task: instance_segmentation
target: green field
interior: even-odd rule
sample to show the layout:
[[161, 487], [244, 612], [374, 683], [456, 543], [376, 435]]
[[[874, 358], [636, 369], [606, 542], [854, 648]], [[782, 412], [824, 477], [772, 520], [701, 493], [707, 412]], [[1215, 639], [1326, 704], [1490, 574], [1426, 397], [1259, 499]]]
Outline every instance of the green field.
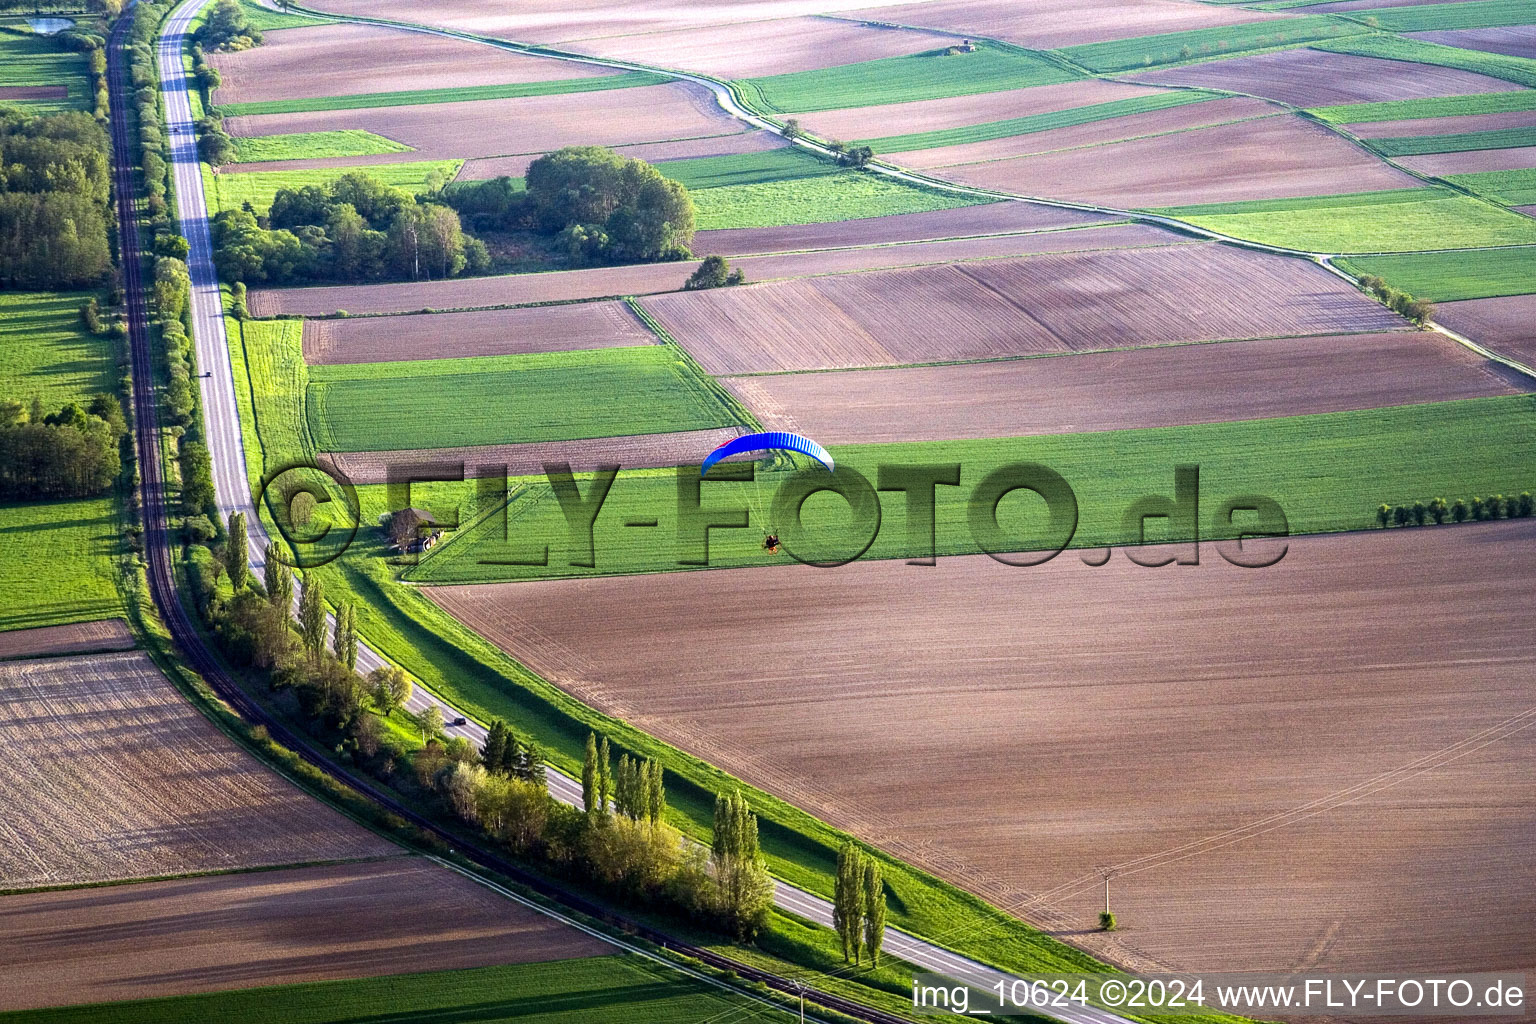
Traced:
[[840, 173], [845, 169], [832, 161], [798, 147], [791, 146], [764, 152], [667, 161], [655, 165], [663, 175], [694, 190], [800, 179]]
[[1347, 16], [1388, 32], [1413, 32], [1483, 28], [1530, 24], [1536, 21], [1536, 8], [1527, 0], [1471, 0], [1467, 2], [1429, 4], [1417, 6], [1350, 11]]
[[790, 1021], [790, 1015], [696, 981], [634, 955], [613, 955], [574, 960], [279, 986], [109, 1004], [99, 1004], [0, 1014], [0, 1021], [27, 1021], [33, 1024], [156, 1024], [167, 1021], [197, 1021], [201, 1024], [261, 1024], [280, 1020], [287, 1024], [489, 1024], [514, 1020], [526, 1024], [575, 1024], [589, 1021], [616, 1024], [665, 1024], [716, 1019]]
[[1267, 21], [1146, 36], [1066, 47], [1059, 52], [1074, 62], [1097, 73], [1117, 72], [1181, 62], [1205, 57], [1228, 56], [1256, 50], [1302, 46], [1312, 42], [1364, 33], [1369, 30], [1358, 23], [1325, 15], [1313, 15], [1275, 21]]
[[1536, 86], [1536, 60], [1437, 44], [1390, 35], [1371, 35], [1358, 38], [1316, 44], [1316, 48], [1337, 52], [1448, 67], [1486, 75], [1530, 87]]
[[0, 291], [0, 398], [28, 403], [36, 395], [50, 413], [69, 401], [84, 401], [101, 392], [115, 393], [118, 375], [110, 343], [85, 331], [78, 316], [78, 307], [93, 295], [89, 292], [33, 293]]
[[1059, 83], [1081, 77], [1042, 53], [993, 42], [984, 42], [972, 53], [949, 54], [941, 49], [908, 56], [885, 58], [835, 67], [742, 80], [735, 84], [745, 103], [762, 113], [795, 113], [949, 97]]
[[1536, 220], [1442, 188], [1425, 188], [1346, 195], [1244, 202], [1163, 209], [1158, 212], [1239, 238], [1310, 252], [1339, 253], [1396, 252], [1536, 243]]
[[722, 395], [670, 346], [639, 346], [627, 348], [406, 362], [310, 367], [305, 413], [317, 448], [323, 451], [372, 451], [579, 439], [692, 430], [733, 425], [739, 421]]
[[[952, 556], [978, 550], [965, 521], [971, 487], [994, 467], [1015, 461], [1040, 462], [1062, 474], [1076, 490], [1080, 517], [1074, 547], [1120, 546], [1128, 542], [1121, 517], [1132, 501], [1149, 494], [1171, 494], [1173, 466], [1193, 462], [1201, 467], [1202, 509], [1216, 509], [1222, 499], [1250, 493], [1271, 496], [1286, 511], [1293, 534], [1370, 528], [1377, 505], [1450, 495], [1521, 492], [1536, 485], [1536, 397], [1523, 395], [1332, 414], [1169, 428], [971, 441], [844, 446], [832, 450], [840, 466], [855, 467], [873, 481], [880, 464], [961, 463], [962, 487], [940, 489], [937, 505], [938, 552]], [[536, 480], [511, 504], [511, 544], [500, 540], [498, 518], [443, 547], [406, 576], [422, 583], [454, 583], [559, 576], [671, 571], [683, 567], [676, 531], [677, 481], [673, 473], [635, 472], [617, 480], [596, 523], [596, 569], [568, 566], [565, 520], [546, 483]], [[703, 502], [714, 509], [746, 508], [753, 513], [753, 529], [712, 531], [709, 563], [714, 567], [778, 564], [788, 560], [761, 550], [762, 531], [770, 527], [789, 539], [788, 523], [766, 522], [778, 477], [763, 483], [718, 482], [705, 485]], [[834, 557], [846, 548], [847, 503], [824, 495], [804, 507], [810, 536], [801, 550], [816, 558]], [[869, 559], [923, 555], [908, 548], [902, 503], [887, 500]], [[999, 518], [1022, 550], [1038, 550], [1041, 524], [1035, 504], [1016, 497], [1000, 505]], [[550, 567], [516, 567], [481, 563], [546, 544], [550, 545]], [[663, 528], [638, 539], [621, 524], [645, 516], [658, 517]]]
[[214, 173], [205, 164], [201, 166], [210, 207], [213, 213], [239, 208], [247, 201], [261, 214], [266, 214], [276, 193], [281, 189], [296, 189], [309, 185], [323, 185], [349, 173], [362, 172], [382, 182], [414, 193], [426, 190], [426, 179], [436, 170], [451, 179], [458, 173], [462, 160], [425, 161], [337, 168], [310, 168], [273, 171]]
[[1390, 157], [1536, 146], [1536, 127], [1520, 127], [1506, 129], [1432, 136], [1400, 137], [1379, 138], [1368, 140], [1367, 145], [1379, 152]]
[[951, 193], [905, 183], [864, 172], [848, 170], [838, 174], [699, 190], [692, 193], [696, 209], [696, 226], [698, 230], [822, 223], [953, 208], [992, 202], [990, 198]]
[[118, 571], [114, 561], [124, 550], [115, 498], [110, 496], [98, 498], [0, 505], [0, 593], [6, 598], [0, 605], [0, 631], [122, 616], [124, 605], [117, 588]]
[[228, 116], [339, 110], [513, 98], [602, 91], [662, 84], [670, 79], [647, 72], [624, 72], [616, 75], [536, 82], [423, 90], [370, 93], [342, 96], [305, 98], [226, 104], [217, 108], [221, 115]]
[[860, 144], [871, 146], [877, 153], [906, 152], [981, 142], [1068, 127], [1159, 110], [1219, 98], [1216, 94], [1190, 90], [1156, 94], [1077, 107], [1017, 118], [932, 131], [860, 140]]
[[49, 99], [7, 99], [0, 95], [0, 104], [20, 106], [33, 113], [47, 113], [76, 109], [90, 109], [94, 101], [91, 91], [88, 58], [84, 53], [64, 51], [52, 39], [37, 35], [22, 18], [0, 18], [0, 91], [10, 87], [65, 86], [68, 92], [67, 98]]
[[1437, 302], [1536, 293], [1536, 247], [1526, 248], [1364, 257], [1338, 261], [1341, 267], [1356, 275], [1370, 274], [1381, 277], [1391, 284], [1415, 296]]
[[243, 359], [234, 362], [237, 367], [244, 364], [249, 370], [241, 379], [242, 412], [249, 406], [254, 406], [255, 422], [242, 422], [242, 432], [254, 439], [257, 422], [260, 429], [260, 446], [249, 443], [245, 445], [248, 461], [265, 451], [267, 464], [249, 467], [253, 479], [286, 463], [312, 456], [314, 449], [309, 440], [300, 396], [305, 395], [309, 382], [309, 370], [302, 357], [302, 320], [242, 321], [226, 316], [226, 331], [231, 347], [241, 346]]
[[1517, 170], [1481, 172], [1449, 176], [1446, 180], [1510, 206], [1523, 206], [1536, 204], [1536, 169], [1521, 169]]
[[362, 129], [333, 130], [251, 137], [237, 137], [233, 139], [237, 163], [333, 158], [411, 151], [411, 147]]
[[251, 0], [238, 0], [248, 23], [262, 32], [282, 29], [331, 24], [329, 21], [290, 13], [284, 13], [262, 5]]
[[1307, 112], [1322, 120], [1337, 124], [1363, 123], [1536, 110], [1536, 92], [1524, 91], [1507, 92], [1342, 105], [1315, 108]]

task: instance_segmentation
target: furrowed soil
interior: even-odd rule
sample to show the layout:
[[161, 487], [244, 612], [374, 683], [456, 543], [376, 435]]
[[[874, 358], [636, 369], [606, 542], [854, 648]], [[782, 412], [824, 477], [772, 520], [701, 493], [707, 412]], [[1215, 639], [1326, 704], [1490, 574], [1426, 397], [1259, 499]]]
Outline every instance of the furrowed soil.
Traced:
[[1278, 339], [928, 367], [732, 377], [722, 380], [757, 416], [766, 428], [804, 433], [826, 444], [936, 440], [1112, 430], [1332, 412], [1529, 391], [1536, 383], [1502, 371], [1442, 335], [1416, 332]]
[[220, 71], [221, 84], [213, 96], [214, 105], [321, 97], [506, 84], [607, 76], [618, 71], [592, 65], [524, 55], [471, 42], [360, 24], [337, 24], [271, 33], [262, 45], [245, 51], [210, 53], [209, 62]]
[[308, 364], [363, 363], [590, 349], [651, 344], [657, 340], [628, 307], [619, 302], [598, 302], [508, 310], [306, 321], [303, 330], [304, 359]]
[[1509, 112], [1460, 116], [1422, 118], [1393, 121], [1381, 121], [1342, 125], [1351, 133], [1361, 138], [1381, 138], [1433, 136], [1536, 126], [1536, 111], [1514, 111]]
[[1241, 251], [1230, 247], [1195, 243], [1157, 248], [1045, 255], [1020, 259], [808, 279], [709, 292], [660, 295], [640, 300], [665, 329], [712, 373], [849, 368], [1159, 345], [1180, 341], [1391, 330], [1404, 323], [1325, 271], [1305, 262]]
[[0, 821], [0, 890], [389, 854], [397, 849], [302, 792], [255, 760], [193, 709], [142, 652], [0, 663], [0, 805], [10, 809]]
[[1536, 295], [1520, 295], [1445, 303], [1437, 306], [1436, 319], [1451, 329], [1469, 337], [1495, 351], [1531, 366], [1536, 366], [1536, 330], [1531, 329], [1536, 320]]
[[[1140, 207], [1318, 195], [1412, 187], [1420, 183], [1322, 127], [1286, 114], [1262, 119], [1068, 151], [946, 168], [942, 175], [960, 183], [1058, 199], [1092, 202], [1121, 207]], [[1190, 161], [1190, 152], [1200, 152], [1200, 161]]]
[[1409, 34], [1411, 38], [1439, 44], [1536, 59], [1536, 26], [1521, 26], [1424, 32]]
[[76, 653], [132, 649], [136, 642], [122, 619], [104, 619], [94, 621], [0, 632], [0, 659], [64, 655]]
[[0, 936], [0, 962], [5, 965], [7, 985], [0, 989], [0, 1011], [60, 1004], [124, 1000], [319, 980], [570, 959], [612, 952], [614, 947], [513, 902], [445, 868], [417, 857], [0, 897], [7, 928]]
[[1437, 176], [1442, 176], [1492, 171], [1518, 170], [1536, 167], [1536, 147], [1518, 147], [1509, 149], [1481, 150], [1397, 158], [1397, 162], [1421, 173]]
[[[1511, 924], [1536, 915], [1536, 777], [1536, 706], [1528, 684], [1536, 663], [1536, 624], [1521, 601], [1494, 599], [1536, 587], [1536, 522], [1517, 521], [1293, 539], [1282, 562], [1264, 570], [1233, 568], [1207, 544], [1200, 565], [1145, 569], [1120, 554], [1095, 569], [1070, 552], [1041, 568], [1010, 568], [983, 556], [941, 559], [937, 567], [866, 561], [833, 572], [798, 566], [435, 589], [432, 598], [565, 690], [1120, 963], [1206, 970], [1418, 971], [1465, 963], [1492, 971], [1536, 966], [1536, 931]], [[1115, 868], [1114, 905], [1124, 931], [1110, 938], [1090, 930], [1103, 900], [1097, 865]], [[1274, 542], [1248, 543], [1248, 556], [1275, 554]]]
[[1521, 88], [1514, 83], [1465, 71], [1422, 64], [1307, 49], [1303, 48], [1210, 62], [1135, 75], [1134, 80], [1151, 84], [1176, 84], [1224, 89], [1270, 98], [1305, 108], [1329, 105], [1512, 91]]

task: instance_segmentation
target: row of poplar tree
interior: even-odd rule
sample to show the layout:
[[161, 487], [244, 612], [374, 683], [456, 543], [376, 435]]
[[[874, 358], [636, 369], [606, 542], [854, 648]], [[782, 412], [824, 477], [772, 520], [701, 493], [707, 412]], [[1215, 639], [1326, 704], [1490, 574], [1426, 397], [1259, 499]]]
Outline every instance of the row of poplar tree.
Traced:
[[886, 901], [880, 864], [877, 860], [849, 841], [839, 850], [833, 907], [834, 927], [841, 941], [844, 959], [859, 964], [866, 955], [872, 965], [878, 966], [886, 924]]

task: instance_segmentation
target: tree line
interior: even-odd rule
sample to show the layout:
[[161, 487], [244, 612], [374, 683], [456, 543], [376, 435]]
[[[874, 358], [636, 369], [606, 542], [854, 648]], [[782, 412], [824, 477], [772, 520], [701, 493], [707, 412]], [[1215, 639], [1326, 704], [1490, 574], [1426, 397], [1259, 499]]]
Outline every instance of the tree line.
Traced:
[[215, 261], [221, 275], [231, 281], [283, 283], [321, 279], [348, 282], [439, 279], [487, 271], [491, 262], [484, 243], [464, 232], [458, 215], [452, 208], [383, 183], [362, 172], [350, 172], [325, 185], [278, 190], [267, 215], [260, 216], [247, 204], [243, 209], [222, 211], [214, 217]]
[[204, 49], [234, 51], [249, 49], [264, 42], [262, 33], [250, 23], [243, 8], [237, 0], [219, 0], [208, 11], [202, 24], [194, 33], [195, 42]]
[[0, 106], [0, 285], [27, 288], [60, 288], [99, 283], [112, 267], [108, 235], [110, 192], [110, 172], [106, 132], [92, 116], [79, 111], [33, 117], [16, 107]]
[[872, 966], [878, 966], [886, 924], [886, 902], [880, 862], [849, 841], [843, 845], [838, 855], [833, 904], [834, 928], [839, 936], [845, 961], [851, 960], [858, 965], [866, 955]]
[[1433, 316], [1434, 306], [1429, 300], [1416, 298], [1411, 294], [1390, 285], [1381, 278], [1374, 275], [1365, 275], [1359, 278], [1360, 287], [1374, 296], [1390, 309], [1415, 323], [1422, 325]]
[[128, 430], [121, 405], [113, 395], [98, 394], [84, 407], [71, 401], [55, 413], [47, 413], [36, 396], [26, 408], [19, 401], [0, 399], [0, 502], [91, 497], [109, 490], [121, 473], [121, 443]]
[[1536, 514], [1536, 501], [1528, 490], [1515, 497], [1507, 498], [1501, 493], [1489, 497], [1473, 496], [1470, 500], [1459, 498], [1449, 501], [1438, 497], [1426, 502], [1421, 500], [1402, 505], [1380, 504], [1375, 512], [1380, 527], [1417, 525], [1422, 526], [1431, 521], [1438, 525], [1450, 521], [1455, 523], [1490, 520], [1501, 518], [1524, 518]]

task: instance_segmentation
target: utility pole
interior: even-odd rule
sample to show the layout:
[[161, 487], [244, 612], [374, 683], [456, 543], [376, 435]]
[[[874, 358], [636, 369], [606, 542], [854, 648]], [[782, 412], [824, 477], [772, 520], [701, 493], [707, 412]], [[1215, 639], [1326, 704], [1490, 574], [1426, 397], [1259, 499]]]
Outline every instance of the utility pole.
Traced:
[[800, 1000], [800, 1024], [805, 1024], [805, 987], [803, 982], [795, 979], [794, 984], [799, 994]]
[[1100, 865], [1097, 869], [1104, 881], [1104, 913], [1107, 914], [1111, 913], [1110, 897], [1110, 880], [1114, 874], [1114, 869]]

